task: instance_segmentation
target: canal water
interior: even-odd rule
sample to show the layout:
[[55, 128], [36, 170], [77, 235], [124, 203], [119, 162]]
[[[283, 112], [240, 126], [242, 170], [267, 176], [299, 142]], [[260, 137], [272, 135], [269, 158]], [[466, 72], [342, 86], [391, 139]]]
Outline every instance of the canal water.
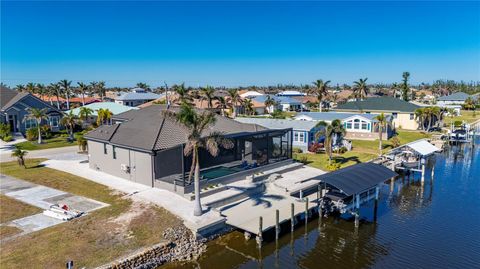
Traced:
[[[207, 251], [199, 260], [194, 262], [170, 264], [160, 268], [211, 268], [215, 269], [232, 268], [369, 268], [480, 268], [480, 138], [476, 142], [477, 147], [472, 148], [468, 144], [450, 147], [430, 160], [423, 187], [417, 174], [415, 180], [399, 177], [393, 185], [387, 183], [381, 188], [377, 222], [373, 223], [373, 203], [362, 208], [361, 213], [363, 219], [357, 231], [352, 220], [330, 217], [321, 221], [317, 218], [310, 221], [307, 225], [299, 224], [294, 233], [284, 232], [277, 243], [273, 238], [264, 242], [262, 248], [258, 248], [254, 239], [246, 240], [241, 232], [233, 232], [209, 243]], [[431, 181], [431, 166], [435, 167], [434, 177]]]

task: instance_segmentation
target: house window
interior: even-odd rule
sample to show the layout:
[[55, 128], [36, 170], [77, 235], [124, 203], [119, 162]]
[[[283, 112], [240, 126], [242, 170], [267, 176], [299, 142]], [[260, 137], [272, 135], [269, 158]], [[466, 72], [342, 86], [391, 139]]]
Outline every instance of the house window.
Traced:
[[346, 128], [348, 129], [352, 129], [352, 123], [353, 122], [349, 121], [347, 122], [346, 123]]
[[354, 122], [354, 128], [352, 129], [360, 129], [360, 120], [359, 119], [355, 119]]
[[303, 132], [294, 132], [294, 141], [297, 142], [305, 142], [305, 133]]
[[305, 142], [305, 134], [306, 133], [303, 132], [299, 133], [299, 142]]
[[107, 150], [107, 145], [108, 144], [104, 143], [104, 154], [106, 155], [108, 153]]
[[28, 129], [32, 128], [37, 126], [37, 122], [36, 119], [26, 119], [25, 122], [25, 128]]
[[410, 120], [414, 120], [414, 114], [412, 112], [410, 115]]
[[49, 117], [49, 122], [51, 127], [58, 127], [59, 125], [59, 117], [57, 116], [53, 116]]
[[113, 159], [116, 159], [116, 147], [114, 146], [112, 146]]
[[368, 130], [368, 127], [367, 122], [363, 121], [361, 123], [361, 129], [364, 130]]
[[398, 113], [392, 113], [392, 117], [395, 119], [397, 119], [398, 115]]

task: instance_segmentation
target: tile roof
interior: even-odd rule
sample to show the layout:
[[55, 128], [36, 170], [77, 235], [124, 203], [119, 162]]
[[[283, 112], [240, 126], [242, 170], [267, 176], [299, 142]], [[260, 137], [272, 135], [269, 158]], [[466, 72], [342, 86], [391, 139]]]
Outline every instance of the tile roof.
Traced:
[[397, 112], [408, 112], [412, 113], [420, 107], [416, 105], [397, 98], [389, 97], [372, 97], [364, 100], [356, 101], [351, 101], [344, 104], [339, 105], [333, 110], [360, 111], [374, 111]]
[[[112, 143], [112, 144], [145, 151], [155, 151], [170, 148], [187, 142], [188, 131], [183, 126], [172, 119], [165, 117], [164, 111], [166, 110], [166, 106], [160, 105], [153, 105], [148, 107], [137, 110], [131, 110], [120, 114], [114, 117], [124, 119], [124, 122], [106, 127], [98, 128], [86, 134], [85, 138], [92, 140], [98, 140]], [[205, 133], [205, 135], [214, 131], [221, 132], [226, 135], [230, 135], [248, 132], [255, 132], [265, 130], [262, 126], [241, 123], [228, 118], [216, 115], [217, 122]], [[179, 108], [172, 108], [173, 112]], [[110, 137], [104, 133], [112, 134]]]

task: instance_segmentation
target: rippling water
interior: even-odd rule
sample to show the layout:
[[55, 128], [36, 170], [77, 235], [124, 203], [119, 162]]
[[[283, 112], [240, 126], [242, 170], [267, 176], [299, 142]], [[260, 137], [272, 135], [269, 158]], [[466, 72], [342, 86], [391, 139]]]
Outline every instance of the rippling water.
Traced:
[[[264, 243], [261, 249], [257, 248], [255, 240], [245, 241], [242, 233], [234, 232], [210, 243], [207, 251], [198, 261], [181, 264], [171, 264], [160, 268], [213, 268], [217, 269], [230, 268], [357, 268], [480, 268], [480, 139], [476, 140], [477, 147], [472, 148], [468, 145], [452, 146], [429, 161], [424, 186], [419, 179], [398, 178], [393, 186], [387, 183], [382, 188], [376, 223], [372, 223], [373, 215], [373, 204], [362, 208], [361, 215], [365, 219], [356, 231], [352, 221], [340, 218], [314, 219], [305, 226], [298, 227], [293, 234], [283, 233], [278, 243], [271, 240]], [[432, 182], [430, 176], [431, 166], [435, 166], [435, 174]]]

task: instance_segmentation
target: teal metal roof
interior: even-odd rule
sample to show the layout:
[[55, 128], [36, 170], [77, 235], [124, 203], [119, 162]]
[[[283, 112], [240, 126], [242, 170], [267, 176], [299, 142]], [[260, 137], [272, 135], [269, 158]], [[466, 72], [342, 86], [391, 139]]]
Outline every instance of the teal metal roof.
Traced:
[[[112, 102], [97, 102], [95, 103], [90, 104], [83, 106], [93, 110], [93, 116], [97, 116], [97, 110], [102, 109], [107, 109], [111, 111], [114, 115], [122, 113], [131, 110], [135, 110], [139, 108], [135, 107], [131, 107], [116, 103]], [[71, 110], [74, 114], [78, 116], [79, 114], [80, 108], [76, 108]], [[66, 113], [70, 113], [70, 111], [66, 111]]]

